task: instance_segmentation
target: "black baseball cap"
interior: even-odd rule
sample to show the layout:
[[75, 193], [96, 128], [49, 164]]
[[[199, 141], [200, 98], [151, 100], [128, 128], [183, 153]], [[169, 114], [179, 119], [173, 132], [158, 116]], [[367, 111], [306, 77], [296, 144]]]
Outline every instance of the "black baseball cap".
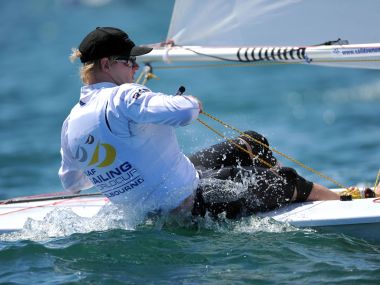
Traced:
[[136, 46], [133, 41], [129, 38], [127, 33], [117, 28], [109, 27], [98, 27], [91, 32], [84, 38], [79, 46], [79, 50], [81, 53], [80, 61], [83, 63], [105, 57], [114, 56], [121, 56], [125, 57], [134, 56], [138, 56], [146, 54], [150, 52], [153, 48], [142, 46]]

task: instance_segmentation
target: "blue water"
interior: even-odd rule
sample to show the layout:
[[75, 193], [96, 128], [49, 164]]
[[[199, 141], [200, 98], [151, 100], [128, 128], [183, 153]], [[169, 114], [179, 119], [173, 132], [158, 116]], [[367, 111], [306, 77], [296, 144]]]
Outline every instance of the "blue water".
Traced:
[[[236, 222], [213, 223], [209, 221], [198, 228], [168, 222], [163, 225], [145, 224], [135, 229], [126, 228], [117, 217], [105, 225], [96, 220], [77, 221], [68, 213], [62, 213], [60, 217], [52, 217], [53, 234], [47, 233], [47, 229], [35, 226], [21, 234], [0, 234], [0, 284], [272, 284], [377, 284], [380, 279], [380, 244], [336, 233], [319, 232], [311, 229], [300, 229], [263, 219], [251, 218]], [[88, 5], [92, 1], [78, 0], [21, 0], [0, 2], [1, 23], [0, 28], [0, 96], [1, 100], [0, 129], [0, 200], [25, 195], [62, 191], [57, 173], [60, 163], [60, 130], [62, 122], [79, 97], [78, 64], [69, 63], [68, 57], [72, 47], [76, 47], [85, 34], [97, 26], [117, 26], [127, 31], [136, 43], [155, 43], [165, 40], [173, 2], [168, 0], [155, 1], [141, 0], [97, 1], [100, 6]], [[288, 65], [274, 66], [165, 70], [155, 69], [160, 80], [151, 81], [148, 86], [154, 90], [173, 94], [181, 84], [186, 86], [187, 92], [201, 98], [206, 111], [242, 130], [253, 129], [267, 136], [272, 146], [331, 177], [346, 186], [360, 184], [373, 185], [380, 166], [380, 72], [376, 71]], [[201, 125], [196, 123], [178, 131], [179, 140], [185, 152], [190, 153], [217, 142], [219, 138]], [[337, 186], [281, 158], [281, 163], [295, 167], [304, 177], [331, 187]]]

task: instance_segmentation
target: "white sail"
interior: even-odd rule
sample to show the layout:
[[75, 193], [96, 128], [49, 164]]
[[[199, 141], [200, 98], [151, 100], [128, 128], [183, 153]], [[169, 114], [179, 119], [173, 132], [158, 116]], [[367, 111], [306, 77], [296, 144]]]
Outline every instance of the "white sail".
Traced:
[[167, 38], [173, 40], [178, 45], [225, 46], [311, 46], [338, 39], [347, 40], [352, 44], [376, 43], [380, 42], [380, 34], [378, 30], [378, 14], [380, 10], [380, 1], [375, 0], [247, 0], [177, 0], [175, 3]]
[[271, 0], [176, 0], [167, 39], [174, 42], [174, 46], [168, 46], [156, 49], [151, 53], [143, 57], [143, 61], [147, 62], [162, 61], [166, 62], [185, 61], [233, 61], [247, 63], [266, 61], [300, 63], [347, 67], [380, 69], [380, 34], [377, 29], [377, 14], [380, 9], [380, 1], [374, 0], [283, 0], [279, 1]]

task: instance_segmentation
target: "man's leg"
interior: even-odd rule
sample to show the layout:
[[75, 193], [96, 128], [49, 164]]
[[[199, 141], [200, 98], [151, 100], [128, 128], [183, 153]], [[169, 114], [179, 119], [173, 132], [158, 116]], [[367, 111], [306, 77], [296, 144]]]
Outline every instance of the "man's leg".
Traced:
[[339, 200], [340, 198], [339, 194], [336, 193], [321, 185], [314, 183], [313, 186], [312, 190], [307, 199], [307, 201], [327, 200]]
[[282, 170], [280, 169], [278, 173], [264, 168], [254, 167], [239, 168], [235, 167], [226, 167], [217, 172], [209, 179], [202, 179], [196, 194], [192, 213], [196, 216], [204, 216], [208, 211], [213, 217], [225, 211], [227, 218], [235, 219], [244, 216], [248, 216], [260, 212], [272, 210], [290, 203], [294, 192], [297, 187], [302, 187], [301, 192], [310, 192], [312, 185], [310, 182], [306, 183], [298, 182], [293, 173], [289, 174], [287, 169]]

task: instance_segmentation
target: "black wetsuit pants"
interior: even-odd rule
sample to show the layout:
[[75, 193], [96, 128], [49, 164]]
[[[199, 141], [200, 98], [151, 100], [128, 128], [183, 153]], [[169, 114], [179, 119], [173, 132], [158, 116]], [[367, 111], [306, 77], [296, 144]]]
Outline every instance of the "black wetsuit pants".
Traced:
[[269, 147], [267, 139], [258, 133], [251, 131], [247, 131], [248, 136], [244, 135], [232, 140], [255, 155], [254, 158], [229, 142], [223, 142], [196, 153], [189, 157], [200, 174], [201, 180], [197, 190], [192, 213], [196, 216], [205, 216], [206, 212], [215, 217], [224, 211], [227, 218], [237, 218], [250, 215], [259, 212], [269, 211], [290, 203], [296, 189], [297, 192], [296, 201], [305, 201], [312, 190], [313, 183], [306, 180], [297, 174], [295, 170], [291, 168], [277, 166], [277, 161]]

